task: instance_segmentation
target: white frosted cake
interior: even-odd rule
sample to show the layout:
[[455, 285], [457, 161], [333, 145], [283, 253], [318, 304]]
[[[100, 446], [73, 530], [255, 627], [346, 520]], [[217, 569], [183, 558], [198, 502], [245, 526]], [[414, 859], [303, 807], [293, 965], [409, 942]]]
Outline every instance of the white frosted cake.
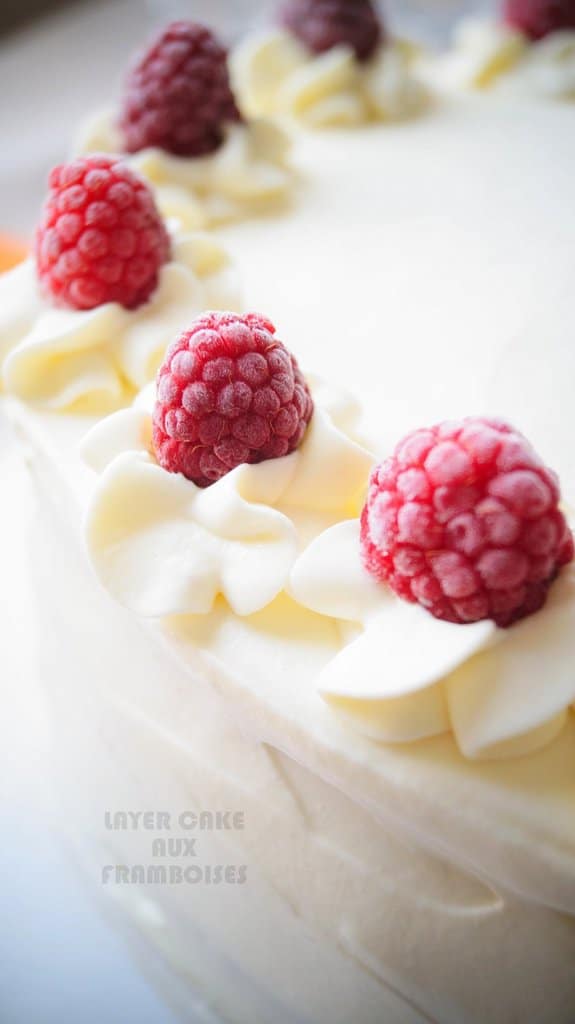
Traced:
[[[217, 236], [242, 270], [245, 309], [263, 311], [277, 327], [257, 316], [185, 320], [154, 385], [110, 416], [50, 412], [12, 398], [34, 485], [31, 571], [38, 600], [36, 624], [39, 662], [55, 707], [63, 786], [77, 850], [87, 870], [221, 1019], [237, 1022], [508, 1024], [512, 1020], [571, 1024], [575, 1002], [575, 780], [574, 573], [566, 527], [575, 493], [571, 443], [571, 383], [575, 361], [569, 336], [574, 246], [569, 221], [575, 153], [570, 109], [517, 95], [498, 98], [448, 94], [415, 119], [298, 135], [293, 158], [301, 182], [293, 209], [231, 226]], [[407, 435], [447, 421], [440, 438], [463, 444], [464, 417], [477, 417], [501, 447], [497, 473], [525, 472], [537, 477], [541, 507], [528, 506], [528, 522], [552, 519], [556, 559], [545, 575], [529, 547], [529, 581], [506, 580], [518, 621], [505, 622], [501, 604], [475, 615], [452, 589], [448, 614], [432, 615], [429, 602], [396, 596], [397, 579], [376, 580], [359, 525], [371, 471]], [[228, 812], [228, 827], [191, 825], [187, 814]], [[114, 812], [164, 811], [139, 829]], [[165, 838], [198, 840], [196, 856], [157, 844]], [[543, 462], [514, 433], [508, 446], [503, 418], [529, 438]], [[484, 471], [457, 484], [483, 488]], [[527, 608], [530, 581], [544, 588]], [[278, 397], [270, 436], [270, 387]], [[184, 402], [178, 376], [193, 383]], [[499, 476], [489, 495], [503, 502]], [[476, 491], [464, 507], [479, 515]]]

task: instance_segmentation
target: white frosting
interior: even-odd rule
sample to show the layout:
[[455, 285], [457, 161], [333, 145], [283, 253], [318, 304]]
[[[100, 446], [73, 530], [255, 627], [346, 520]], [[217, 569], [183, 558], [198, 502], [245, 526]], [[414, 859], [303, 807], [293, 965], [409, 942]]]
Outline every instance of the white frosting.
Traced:
[[359, 63], [350, 47], [339, 46], [319, 55], [312, 54], [287, 32], [279, 30], [267, 31], [250, 37], [236, 48], [231, 59], [232, 78], [242, 109], [254, 116], [284, 116], [314, 128], [360, 124], [372, 120], [394, 120], [409, 117], [422, 107], [425, 97], [423, 86], [414, 76], [411, 64], [412, 51], [408, 45], [400, 42], [388, 42], [380, 47], [368, 62]]
[[[101, 762], [111, 787], [100, 792], [105, 809], [120, 785], [123, 806], [227, 807], [230, 781], [237, 784], [237, 805], [246, 815], [250, 867], [263, 863], [285, 896], [287, 918], [304, 917], [303, 929], [279, 947], [261, 900], [250, 917], [254, 878], [244, 887], [246, 907], [229, 915], [229, 889], [221, 898], [224, 940], [249, 960], [252, 934], [275, 937], [257, 973], [267, 991], [288, 994], [310, 929], [325, 928], [325, 945], [412, 998], [413, 1016], [448, 1022], [546, 1019], [569, 1022], [575, 1000], [573, 928], [565, 915], [575, 913], [575, 715], [549, 747], [532, 756], [486, 762], [463, 758], [451, 733], [406, 745], [375, 742], [332, 712], [315, 691], [316, 676], [341, 647], [340, 619], [317, 615], [283, 595], [255, 616], [239, 617], [220, 599], [211, 615], [178, 617], [160, 628], [114, 605], [91, 574], [71, 535], [82, 506], [95, 475], [72, 460], [56, 426], [73, 435], [73, 417], [36, 415], [27, 407], [39, 493], [34, 571], [39, 587], [42, 669], [61, 710], [57, 721], [72, 754], [67, 777], [92, 828], [95, 817], [94, 765]], [[570, 110], [559, 104], [486, 103], [482, 96], [459, 95], [416, 122], [355, 132], [309, 132], [299, 141], [298, 158], [309, 183], [289, 217], [271, 226], [281, 240], [270, 260], [270, 222], [255, 219], [229, 229], [227, 236], [242, 257], [249, 307], [268, 311], [309, 362], [358, 391], [374, 426], [390, 440], [426, 422], [485, 411], [510, 417], [562, 476], [572, 462], [573, 410], [570, 391], [573, 242], [568, 216], [575, 152]], [[330, 995], [329, 1009], [305, 1001], [307, 992], [318, 999], [314, 978], [297, 986], [295, 1015], [340, 1023], [388, 1021], [380, 1000], [368, 1002], [340, 959], [329, 973], [315, 953], [305, 959]], [[213, 886], [157, 889], [166, 917], [157, 931], [162, 949], [197, 976], [188, 926], [198, 923], [198, 898], [210, 939], [218, 922]], [[419, 873], [411, 841], [403, 852], [395, 844], [403, 835], [446, 857], [495, 891], [467, 893], [441, 861], [431, 877]], [[142, 863], [142, 855], [123, 833], [112, 861]], [[210, 717], [201, 698], [209, 683], [223, 698]], [[544, 666], [528, 666], [544, 682], [563, 655], [559, 650]], [[233, 972], [230, 1015], [241, 1015]], [[155, 799], [165, 791], [168, 803], [141, 802], [143, 785]], [[84, 737], [108, 744], [100, 759]], [[222, 989], [222, 970], [214, 969], [216, 996]], [[79, 728], [78, 704], [85, 707], [86, 729]], [[275, 982], [288, 964], [286, 988]], [[88, 808], [84, 774], [91, 772]], [[510, 891], [526, 900], [520, 911]], [[318, 774], [334, 787], [317, 786]], [[86, 636], [95, 655], [86, 658]], [[373, 835], [384, 821], [386, 836]]]
[[567, 567], [553, 586], [544, 609], [508, 630], [497, 629], [489, 620], [465, 626], [439, 621], [419, 606], [405, 602], [371, 578], [361, 563], [358, 519], [335, 525], [310, 544], [292, 569], [290, 590], [295, 599], [315, 612], [362, 625], [362, 629], [321, 672], [316, 685], [326, 700], [369, 736], [395, 743], [437, 735], [452, 729], [463, 755], [474, 758], [521, 755], [547, 743], [565, 723], [568, 708], [575, 703], [575, 638], [572, 625], [575, 608], [575, 568]]
[[106, 411], [128, 401], [134, 392], [153, 378], [167, 345], [181, 327], [207, 308], [238, 308], [239, 300], [236, 275], [222, 246], [208, 235], [188, 234], [172, 238], [172, 260], [161, 268], [157, 288], [147, 303], [130, 312], [117, 303], [108, 303], [86, 312], [52, 307], [40, 295], [33, 261], [29, 259], [14, 270], [0, 277], [0, 358], [4, 355], [3, 380], [7, 391], [27, 401], [38, 403], [47, 408], [88, 411]]
[[439, 74], [446, 84], [474, 88], [497, 87], [506, 91], [556, 99], [575, 99], [575, 31], [555, 31], [539, 41], [531, 42], [520, 32], [498, 21], [465, 18], [457, 27], [452, 52], [439, 62]]
[[[165, 217], [175, 217], [187, 229], [202, 229], [247, 216], [285, 199], [294, 180], [289, 167], [290, 139], [282, 129], [269, 121], [259, 119], [240, 124], [226, 126], [224, 143], [212, 154], [196, 158], [176, 156], [158, 148], [148, 148], [124, 158], [153, 185], [158, 205]], [[106, 111], [92, 117], [83, 128], [77, 141], [78, 152], [122, 152], [121, 137], [115, 125], [114, 112]]]
[[[224, 668], [206, 665], [195, 632], [185, 649], [160, 646], [157, 629], [118, 608], [94, 580], [75, 536], [50, 498], [54, 476], [34, 501], [33, 585], [42, 615], [34, 617], [34, 648], [42, 652], [42, 680], [58, 703], [55, 724], [64, 800], [75, 828], [85, 828], [90, 856], [85, 865], [101, 891], [103, 864], [147, 864], [152, 840], [146, 830], [106, 830], [104, 814], [111, 809], [157, 807], [171, 814], [176, 837], [182, 809], [239, 809], [246, 828], [229, 832], [203, 830], [197, 848], [202, 863], [247, 863], [249, 884], [230, 890], [228, 886], [108, 885], [106, 891], [132, 901], [135, 918], [174, 966], [208, 979], [205, 987], [229, 1008], [229, 1018], [242, 1022], [298, 1020], [353, 1024], [477, 1021], [475, 1009], [481, 1005], [481, 1024], [534, 1020], [533, 1006], [544, 1002], [547, 1021], [568, 1021], [575, 998], [575, 930], [564, 917], [539, 904], [548, 900], [568, 913], [575, 909], [573, 784], [575, 719], [556, 742], [536, 757], [485, 765], [462, 760], [449, 736], [402, 748], [373, 743], [328, 714], [312, 688], [320, 632], [332, 624], [299, 607], [300, 617], [313, 623], [308, 643], [286, 627], [287, 600], [271, 622], [271, 607], [260, 613], [249, 637], [249, 620], [231, 615], [216, 627], [211, 616], [193, 619], [210, 649], [227, 634], [226, 661], [237, 680], [224, 689]], [[99, 657], [86, 658], [86, 636]], [[267, 1001], [255, 1003], [262, 978]], [[398, 992], [411, 1004], [397, 1005]]]
[[209, 488], [201, 489], [179, 474], [171, 474], [159, 467], [150, 451], [151, 419], [154, 391], [152, 386], [132, 409], [120, 411], [94, 426], [81, 446], [85, 460], [101, 474], [89, 504], [86, 522], [87, 551], [104, 586], [123, 604], [144, 616], [209, 613], [218, 595], [222, 595], [236, 614], [247, 616], [267, 606], [283, 589], [301, 542], [325, 523], [345, 516], [361, 505], [366, 476], [372, 460], [368, 452], [349, 439], [317, 404], [303, 443], [297, 451], [283, 458], [238, 467]]

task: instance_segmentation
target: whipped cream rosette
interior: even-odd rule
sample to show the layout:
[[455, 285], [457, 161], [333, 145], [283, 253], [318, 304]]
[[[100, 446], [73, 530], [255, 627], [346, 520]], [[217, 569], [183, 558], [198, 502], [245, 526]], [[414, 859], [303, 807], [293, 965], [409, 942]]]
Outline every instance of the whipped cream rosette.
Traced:
[[121, 101], [115, 111], [98, 113], [87, 122], [76, 141], [80, 153], [99, 152], [124, 153], [134, 167], [153, 185], [159, 207], [165, 216], [174, 216], [187, 228], [205, 228], [258, 213], [286, 199], [293, 180], [289, 165], [290, 140], [283, 130], [269, 121], [244, 119], [237, 106], [228, 78], [227, 52], [208, 28], [193, 22], [179, 21], [165, 27], [136, 61], [127, 75]]
[[[338, 402], [330, 401], [331, 413], [317, 403], [301, 445], [290, 454], [251, 465], [242, 463], [208, 487], [199, 487], [180, 473], [168, 472], [158, 464], [152, 440], [155, 393], [153, 384], [142, 392], [132, 408], [115, 413], [92, 428], [81, 446], [84, 459], [99, 474], [86, 517], [86, 536], [90, 558], [101, 581], [118, 601], [145, 617], [209, 614], [220, 594], [237, 615], [247, 616], [265, 607], [283, 590], [300, 547], [327, 524], [348, 516], [359, 507], [372, 456], [338, 426]], [[341, 422], [347, 427], [350, 419], [349, 401], [341, 401]]]
[[283, 116], [311, 128], [357, 125], [371, 121], [402, 120], [419, 112], [425, 104], [427, 94], [415, 71], [415, 48], [400, 40], [386, 40], [377, 47], [373, 55], [366, 62], [359, 62], [350, 46], [338, 45], [323, 53], [311, 53], [286, 30], [276, 29], [254, 34], [238, 46], [233, 53], [231, 63], [233, 81], [243, 109], [253, 116]]
[[421, 607], [403, 601], [371, 578], [360, 561], [359, 519], [335, 525], [311, 543], [293, 568], [289, 592], [307, 608], [342, 621], [342, 650], [320, 674], [317, 683], [320, 694], [353, 725], [369, 736], [389, 742], [408, 742], [452, 730], [462, 754], [471, 758], [515, 756], [530, 752], [547, 743], [562, 729], [570, 708], [575, 708], [575, 640], [572, 627], [575, 610], [575, 570], [566, 568], [551, 591], [546, 608], [507, 631], [487, 621], [463, 626], [435, 619]]
[[[221, 146], [213, 153], [198, 157], [178, 156], [156, 147], [149, 147], [126, 157], [129, 163], [153, 185], [158, 205], [164, 216], [176, 218], [180, 224], [189, 229], [204, 229], [262, 212], [286, 198], [294, 181], [289, 162], [291, 143], [287, 133], [268, 120], [259, 119], [226, 126]], [[123, 144], [116, 122], [115, 111], [103, 111], [89, 119], [76, 140], [76, 148], [79, 153], [100, 152], [122, 153]]]
[[497, 87], [497, 91], [558, 100], [575, 100], [575, 31], [567, 29], [553, 31], [542, 38], [532, 41], [520, 30], [502, 22], [473, 18], [464, 20], [457, 26], [451, 51], [436, 63], [434, 70], [441, 82], [449, 87], [482, 89]]
[[407, 742], [452, 731], [462, 753], [469, 758], [499, 758], [529, 753], [550, 741], [562, 728], [575, 701], [575, 642], [572, 625], [575, 608], [575, 576], [572, 535], [558, 506], [556, 477], [544, 467], [523, 437], [499, 421], [470, 420], [413, 433], [398, 446], [393, 457], [374, 469], [362, 519], [336, 524], [310, 543], [293, 568], [289, 590], [295, 599], [309, 609], [340, 621], [342, 649], [320, 672], [316, 687], [329, 704], [366, 735], [389, 742]]
[[33, 260], [29, 259], [0, 278], [0, 357], [4, 358], [3, 381], [6, 391], [26, 401], [37, 403], [47, 408], [89, 412], [106, 411], [125, 403], [154, 376], [169, 340], [181, 324], [206, 308], [232, 308], [239, 304], [239, 288], [236, 273], [225, 250], [210, 236], [199, 233], [181, 233], [173, 231], [171, 238], [171, 257], [159, 270], [158, 283], [149, 300], [135, 309], [127, 309], [117, 302], [106, 302], [92, 309], [57, 308], [41, 293]]

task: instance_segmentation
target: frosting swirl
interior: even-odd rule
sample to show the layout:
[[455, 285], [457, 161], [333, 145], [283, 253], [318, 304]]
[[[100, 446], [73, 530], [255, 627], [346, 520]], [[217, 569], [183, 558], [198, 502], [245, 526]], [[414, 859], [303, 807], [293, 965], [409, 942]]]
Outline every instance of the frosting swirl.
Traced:
[[452, 52], [439, 62], [439, 73], [448, 85], [459, 87], [484, 88], [495, 85], [508, 91], [555, 99], [575, 99], [575, 31], [564, 30], [552, 32], [541, 40], [531, 42], [520, 32], [504, 24], [488, 20], [464, 19], [457, 28]]
[[292, 571], [289, 591], [297, 601], [314, 611], [341, 620], [343, 648], [318, 676], [318, 690], [328, 703], [365, 734], [390, 742], [412, 741], [452, 730], [461, 752], [468, 758], [499, 758], [529, 753], [551, 740], [564, 725], [570, 707], [575, 707], [575, 642], [572, 625], [575, 608], [575, 568], [567, 567], [553, 586], [545, 609], [504, 631], [488, 621], [462, 626], [440, 621], [418, 606], [405, 602], [371, 578], [361, 563], [358, 519], [334, 525], [314, 541], [299, 558]]
[[28, 260], [0, 278], [0, 357], [4, 356], [3, 381], [7, 391], [27, 401], [35, 402], [52, 409], [92, 412], [108, 411], [127, 401], [154, 376], [167, 344], [180, 326], [206, 308], [237, 308], [239, 299], [236, 276], [225, 251], [212, 237], [200, 234], [174, 236], [172, 243], [172, 260], [161, 268], [158, 287], [148, 302], [135, 310], [127, 310], [116, 303], [108, 303], [85, 312], [51, 307], [40, 295], [33, 260]]
[[[165, 217], [174, 217], [188, 230], [208, 228], [258, 212], [285, 198], [293, 181], [289, 166], [290, 139], [280, 127], [266, 120], [254, 120], [246, 123], [226, 125], [224, 143], [212, 154], [196, 158], [176, 156], [157, 148], [148, 148], [124, 158], [154, 187], [157, 204]], [[122, 144], [113, 112], [107, 111], [93, 116], [81, 131], [76, 147], [80, 153], [97, 152], [121, 152]]]
[[[318, 403], [301, 446], [293, 454], [254, 465], [240, 465], [206, 490], [179, 475], [160, 469], [151, 451], [152, 412], [155, 394], [154, 385], [145, 390], [131, 409], [120, 411], [97, 424], [82, 442], [83, 457], [100, 475], [90, 502], [86, 520], [86, 534], [89, 556], [100, 579], [115, 599], [145, 617], [209, 613], [218, 595], [223, 596], [237, 615], [246, 616], [266, 607], [283, 589], [300, 546], [333, 521], [358, 512], [372, 456], [349, 438]], [[350, 415], [348, 405], [344, 405], [344, 417]]]
[[275, 30], [255, 35], [238, 46], [231, 57], [231, 71], [235, 89], [243, 109], [255, 117], [282, 115], [313, 128], [354, 125], [373, 120], [392, 120], [406, 118], [419, 111], [425, 99], [424, 89], [413, 74], [412, 63], [413, 51], [408, 45], [397, 41], [383, 43], [369, 62], [359, 63], [350, 47], [338, 46], [320, 55], [311, 54], [288, 32]]

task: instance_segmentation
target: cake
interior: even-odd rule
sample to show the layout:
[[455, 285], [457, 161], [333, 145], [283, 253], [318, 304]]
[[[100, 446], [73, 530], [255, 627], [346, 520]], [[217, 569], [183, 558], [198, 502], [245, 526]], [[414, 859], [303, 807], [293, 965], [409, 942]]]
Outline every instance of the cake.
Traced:
[[[568, 217], [575, 153], [569, 108], [519, 93], [487, 96], [444, 92], [422, 118], [299, 134], [293, 159], [302, 184], [292, 209], [228, 226], [216, 236], [241, 266], [246, 309], [262, 311], [184, 321], [163, 362], [158, 386], [125, 395], [111, 416], [55, 413], [15, 398], [10, 410], [24, 440], [34, 487], [30, 572], [38, 599], [36, 649], [55, 711], [63, 793], [72, 839], [86, 871], [215, 1013], [230, 1021], [411, 1022], [498, 1024], [515, 1019], [570, 1024], [575, 1003], [575, 733], [570, 626], [574, 581], [567, 527], [575, 490], [569, 415], [573, 357], [568, 336], [573, 250]], [[483, 431], [507, 435], [548, 489], [539, 515], [557, 515], [553, 567], [544, 581], [546, 604], [515, 623], [443, 621], [399, 596], [362, 561], [359, 523], [372, 469], [413, 431], [459, 442], [466, 416]], [[262, 404], [258, 416], [283, 416], [285, 445], [274, 455], [243, 421], [242, 391], [223, 392], [242, 379], [256, 395], [270, 383], [276, 380], [280, 410]], [[197, 332], [205, 345], [228, 345], [230, 379], [197, 377]], [[264, 370], [236, 368], [261, 343], [275, 358]], [[199, 429], [215, 408], [231, 431], [211, 439]], [[194, 391], [184, 405], [182, 387], [217, 383], [213, 407]], [[542, 462], [503, 424], [501, 416], [531, 440]], [[210, 457], [190, 456], [197, 436]], [[553, 481], [544, 465], [560, 474], [562, 504]], [[197, 839], [196, 856], [186, 853], [185, 838]]]

